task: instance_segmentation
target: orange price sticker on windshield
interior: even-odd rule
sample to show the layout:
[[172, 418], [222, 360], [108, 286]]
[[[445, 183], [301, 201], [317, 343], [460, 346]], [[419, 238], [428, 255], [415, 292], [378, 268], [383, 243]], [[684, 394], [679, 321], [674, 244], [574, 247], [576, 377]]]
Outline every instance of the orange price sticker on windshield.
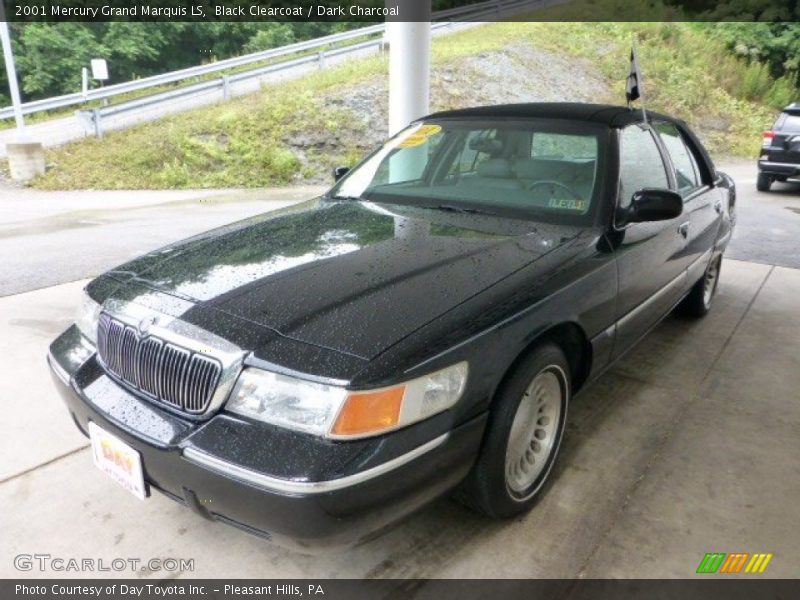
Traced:
[[440, 132], [442, 128], [438, 125], [423, 125], [411, 133], [408, 137], [398, 144], [398, 148], [406, 148], [418, 146], [424, 144], [429, 136]]

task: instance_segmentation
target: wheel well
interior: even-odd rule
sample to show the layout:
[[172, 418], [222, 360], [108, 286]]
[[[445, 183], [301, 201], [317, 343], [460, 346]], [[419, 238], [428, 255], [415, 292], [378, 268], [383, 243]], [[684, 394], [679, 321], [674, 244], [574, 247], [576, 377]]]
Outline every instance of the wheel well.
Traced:
[[506, 380], [525, 356], [536, 346], [545, 341], [550, 341], [559, 346], [564, 353], [570, 366], [572, 390], [573, 394], [579, 390], [587, 379], [590, 372], [592, 359], [592, 350], [591, 345], [582, 328], [574, 322], [564, 322], [549, 328], [538, 335], [520, 352], [504, 374], [501, 383]]

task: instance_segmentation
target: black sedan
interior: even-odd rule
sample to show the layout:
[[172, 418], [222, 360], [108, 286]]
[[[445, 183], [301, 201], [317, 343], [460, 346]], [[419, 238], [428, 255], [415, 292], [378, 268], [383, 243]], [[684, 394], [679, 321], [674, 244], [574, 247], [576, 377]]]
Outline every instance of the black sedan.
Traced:
[[50, 345], [49, 363], [75, 424], [91, 438], [94, 463], [140, 498], [155, 488], [205, 517], [305, 547], [359, 542], [437, 497], [451, 492], [479, 512], [505, 518], [528, 510], [543, 492], [559, 450], [571, 398], [675, 308], [698, 318], [710, 310], [733, 223], [734, 188], [682, 121], [614, 106], [578, 104], [528, 104], [485, 107], [433, 114], [411, 125], [351, 170], [336, 169], [337, 184], [322, 197], [282, 211], [257, 216], [163, 248], [102, 275], [88, 285], [78, 321]]

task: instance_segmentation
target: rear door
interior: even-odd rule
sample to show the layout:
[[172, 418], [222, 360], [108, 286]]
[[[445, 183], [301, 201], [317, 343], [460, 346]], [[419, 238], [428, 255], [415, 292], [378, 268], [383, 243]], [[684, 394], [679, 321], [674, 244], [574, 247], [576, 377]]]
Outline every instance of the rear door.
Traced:
[[725, 199], [721, 190], [713, 186], [712, 179], [713, 174], [709, 173], [705, 163], [692, 146], [692, 142], [676, 124], [668, 122], [655, 122], [654, 126], [668, 155], [670, 166], [674, 174], [675, 188], [684, 199], [684, 208], [683, 223], [688, 223], [683, 231], [686, 235], [686, 248], [681, 260], [688, 272], [686, 290], [703, 275], [722, 222]]
[[[617, 333], [615, 354], [620, 354], [631, 346], [666, 314], [681, 297], [686, 287], [685, 255], [687, 240], [684, 234], [687, 224], [686, 214], [675, 219], [655, 222], [635, 223], [617, 227], [613, 235], [618, 269], [619, 290], [617, 308]], [[671, 189], [674, 185], [674, 179], [661, 151], [651, 127], [634, 124], [623, 129], [619, 134], [620, 150], [620, 181], [617, 206], [620, 212], [628, 207], [635, 192], [644, 188]]]

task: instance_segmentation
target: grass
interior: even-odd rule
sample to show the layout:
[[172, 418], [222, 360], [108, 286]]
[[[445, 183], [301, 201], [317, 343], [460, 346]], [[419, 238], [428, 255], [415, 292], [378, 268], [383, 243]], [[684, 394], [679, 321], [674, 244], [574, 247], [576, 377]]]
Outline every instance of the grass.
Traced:
[[[87, 139], [47, 152], [49, 171], [32, 184], [43, 189], [103, 188], [108, 189], [251, 187], [288, 184], [314, 175], [320, 164], [350, 164], [364, 151], [353, 143], [310, 149], [302, 155], [286, 141], [309, 132], [335, 139], [344, 128], [350, 131], [346, 139], [357, 139], [362, 124], [356, 115], [327, 101], [331, 93], [385, 76], [388, 66], [384, 56], [375, 56], [307, 75], [300, 79], [267, 87], [260, 93], [170, 117], [108, 135], [103, 140]], [[648, 108], [680, 116], [699, 130], [713, 154], [752, 156], [759, 150], [760, 132], [771, 124], [775, 111], [765, 103], [775, 84], [734, 56], [723, 45], [701, 29], [685, 23], [496, 23], [434, 39], [432, 57], [435, 65], [456, 63], [464, 57], [499, 50], [511, 43], [527, 43], [543, 49], [591, 61], [623, 98], [631, 36], [636, 31]]]

